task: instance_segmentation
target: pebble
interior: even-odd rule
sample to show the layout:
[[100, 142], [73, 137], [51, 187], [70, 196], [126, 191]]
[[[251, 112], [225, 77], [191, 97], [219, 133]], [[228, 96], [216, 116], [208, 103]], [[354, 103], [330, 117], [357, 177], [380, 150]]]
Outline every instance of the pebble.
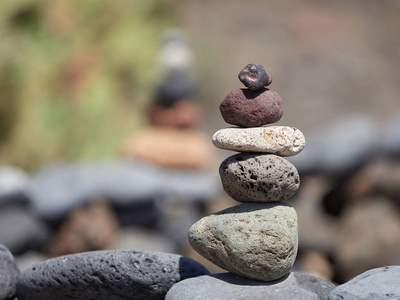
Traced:
[[126, 145], [125, 152], [128, 156], [134, 158], [156, 165], [169, 168], [186, 169], [200, 169], [206, 167], [210, 161], [211, 157], [211, 150], [206, 137], [199, 131], [192, 129], [183, 130], [172, 128], [154, 127], [150, 127], [137, 134], [128, 140]]
[[278, 93], [268, 89], [263, 88], [255, 91], [253, 91], [246, 89], [238, 89], [231, 91], [221, 103], [219, 108], [224, 121], [230, 124], [242, 127], [256, 127], [277, 122], [280, 120], [283, 114], [282, 100]]
[[400, 276], [400, 266], [388, 266], [369, 270], [361, 274], [344, 284], [338, 286], [330, 292], [328, 299], [331, 300], [354, 299], [372, 300], [381, 299], [400, 299], [400, 288], [399, 284]]
[[240, 72], [238, 76], [239, 80], [247, 87], [251, 90], [257, 90], [269, 85], [270, 85], [272, 81], [272, 77], [267, 73], [262, 65], [256, 64], [247, 64]]
[[221, 211], [201, 219], [192, 226], [189, 231], [189, 241], [194, 250], [218, 266], [237, 275], [252, 279], [264, 281], [271, 281], [282, 277], [289, 273], [297, 254], [298, 241], [297, 222], [297, 216], [294, 208], [287, 204], [282, 203], [245, 203]]
[[222, 273], [196, 277], [182, 281], [172, 287], [166, 295], [166, 300], [184, 300], [188, 299], [195, 300], [212, 300], [229, 299], [242, 300], [246, 299], [259, 300], [269, 299], [272, 300], [291, 299], [302, 300], [314, 300], [327, 299], [329, 293], [335, 286], [331, 283], [322, 279], [302, 273], [292, 272], [287, 277], [274, 281], [266, 282], [262, 282], [239, 277], [231, 273]]
[[12, 254], [6, 246], [0, 244], [0, 300], [11, 300], [15, 298], [16, 292], [16, 285], [18, 277], [20, 273], [18, 267], [14, 258]]
[[300, 184], [300, 179], [296, 168], [284, 158], [271, 154], [265, 154], [263, 155], [251, 153], [242, 153], [229, 157], [220, 164], [219, 171], [223, 187], [226, 193], [235, 200], [241, 202], [262, 202], [283, 201], [288, 199], [296, 193]]
[[305, 145], [305, 138], [302, 132], [294, 127], [282, 126], [271, 126], [267, 127], [241, 128], [234, 127], [230, 128], [220, 129], [213, 135], [212, 140], [213, 144], [218, 148], [235, 151], [244, 152], [256, 152], [271, 153], [283, 156], [292, 156], [297, 154], [302, 151]]
[[58, 257], [37, 263], [24, 271], [19, 278], [17, 284], [17, 295], [19, 300], [55, 300], [74, 299], [78, 300], [99, 299], [147, 299], [163, 299], [168, 290], [176, 283], [187, 278], [210, 274], [203, 266], [189, 258], [178, 255], [160, 252], [146, 251], [110, 250], [104, 251], [87, 252]]

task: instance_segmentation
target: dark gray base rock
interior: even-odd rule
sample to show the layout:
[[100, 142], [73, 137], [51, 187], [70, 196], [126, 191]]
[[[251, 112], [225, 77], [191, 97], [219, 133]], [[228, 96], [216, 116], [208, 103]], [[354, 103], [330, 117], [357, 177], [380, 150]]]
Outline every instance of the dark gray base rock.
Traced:
[[316, 277], [300, 273], [291, 273], [282, 279], [266, 282], [251, 280], [239, 277], [229, 273], [212, 274], [182, 281], [170, 289], [166, 296], [165, 300], [184, 300], [188, 299], [193, 300], [233, 299], [238, 300], [263, 300], [267, 299], [271, 300], [292, 299], [300, 300], [327, 299], [329, 292], [335, 287], [332, 283]]
[[19, 300], [49, 300], [78, 299], [87, 300], [94, 299], [98, 300], [105, 299], [111, 300], [120, 299], [163, 299], [168, 290], [179, 281], [192, 277], [209, 274], [208, 270], [194, 260], [178, 255], [159, 252], [146, 251], [109, 250], [101, 251], [87, 252], [53, 258], [36, 264], [24, 271], [19, 278], [17, 285], [17, 295]]
[[389, 266], [385, 267], [372, 269], [357, 276], [348, 282], [337, 287], [329, 294], [329, 300], [356, 299], [368, 300], [391, 299], [400, 299], [400, 266]]
[[0, 244], [0, 300], [14, 299], [16, 292], [16, 285], [18, 276], [20, 272], [15, 261], [13, 256], [9, 250], [5, 246]]

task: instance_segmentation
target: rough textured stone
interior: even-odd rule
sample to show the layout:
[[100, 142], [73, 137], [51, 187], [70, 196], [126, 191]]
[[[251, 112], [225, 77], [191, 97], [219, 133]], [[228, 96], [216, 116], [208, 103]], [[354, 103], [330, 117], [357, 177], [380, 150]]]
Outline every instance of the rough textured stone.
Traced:
[[262, 65], [256, 64], [247, 64], [241, 71], [238, 76], [239, 80], [247, 87], [251, 90], [255, 90], [260, 89], [271, 84], [272, 80], [272, 77], [267, 73]]
[[275, 280], [288, 274], [296, 258], [298, 242], [297, 221], [297, 216], [294, 208], [285, 203], [244, 203], [205, 217], [193, 224], [189, 231], [189, 242], [196, 251], [204, 257], [222, 268], [240, 276], [252, 279], [267, 281]]
[[255, 127], [278, 122], [283, 114], [282, 100], [278, 93], [268, 89], [263, 88], [255, 91], [253, 91], [246, 89], [239, 89], [231, 91], [221, 103], [219, 108], [223, 118], [227, 123], [243, 127]]
[[125, 149], [127, 154], [132, 157], [165, 167], [191, 169], [197, 169], [205, 167], [210, 162], [211, 154], [210, 147], [206, 138], [201, 132], [194, 130], [182, 130], [171, 128], [152, 127], [143, 131], [129, 140]]
[[46, 249], [46, 253], [51, 257], [88, 251], [111, 249], [116, 237], [119, 224], [113, 212], [107, 203], [103, 201], [104, 202], [95, 202], [87, 207], [78, 208], [62, 223], [53, 237], [51, 242]]
[[16, 287], [17, 279], [20, 273], [16, 263], [13, 256], [9, 250], [4, 245], [0, 244], [0, 300], [10, 300], [15, 298], [16, 292]]
[[23, 272], [19, 278], [17, 285], [17, 295], [19, 300], [36, 299], [45, 300], [62, 299], [113, 299], [162, 299], [170, 288], [176, 283], [184, 279], [209, 273], [202, 265], [188, 258], [178, 255], [159, 252], [143, 251], [110, 250], [104, 251], [88, 252], [59, 257], [40, 262], [32, 266]]
[[219, 171], [223, 187], [227, 194], [237, 201], [244, 202], [262, 202], [281, 201], [291, 198], [297, 191], [300, 184], [300, 180], [299, 175], [296, 169], [293, 165], [283, 158], [275, 155], [269, 154], [263, 155], [248, 153], [242, 153], [229, 157], [221, 163]]
[[164, 126], [169, 127], [182, 128], [195, 127], [199, 125], [201, 120], [202, 115], [199, 106], [195, 103], [191, 101], [186, 101], [182, 100], [175, 103], [170, 106], [164, 107], [166, 106], [157, 105], [149, 109], [149, 114], [148, 112], [150, 124], [154, 126]]
[[331, 300], [354, 299], [372, 300], [381, 299], [400, 299], [400, 288], [399, 284], [400, 278], [400, 266], [388, 266], [369, 270], [359, 275], [348, 282], [337, 287], [330, 292], [328, 299]]
[[219, 130], [213, 135], [212, 142], [218, 148], [242, 152], [258, 152], [271, 153], [283, 156], [292, 156], [298, 154], [305, 147], [305, 138], [302, 132], [294, 127], [280, 126], [271, 126], [267, 127], [243, 128], [227, 128]]
[[263, 282], [238, 277], [230, 273], [224, 273], [201, 276], [185, 280], [173, 286], [167, 294], [165, 300], [202, 300], [206, 299], [211, 300], [229, 299], [242, 300], [263, 300], [267, 299], [272, 300], [290, 299], [303, 300], [314, 300], [327, 299], [329, 293], [335, 286], [331, 283], [322, 279], [301, 273], [294, 272], [283, 278], [275, 281]]

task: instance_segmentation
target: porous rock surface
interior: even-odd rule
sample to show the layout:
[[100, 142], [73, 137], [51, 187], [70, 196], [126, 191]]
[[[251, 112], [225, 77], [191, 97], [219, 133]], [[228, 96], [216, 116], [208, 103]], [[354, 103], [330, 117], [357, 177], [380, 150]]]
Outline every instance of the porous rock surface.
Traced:
[[293, 127], [283, 126], [269, 126], [267, 127], [239, 128], [237, 127], [227, 128], [218, 130], [212, 137], [212, 141], [215, 147], [222, 149], [243, 152], [256, 152], [271, 153], [283, 156], [292, 156], [298, 154], [305, 147], [305, 138], [303, 133], [299, 130]]
[[236, 276], [231, 273], [222, 273], [196, 277], [182, 281], [172, 287], [166, 296], [165, 300], [184, 300], [188, 299], [195, 300], [202, 300], [206, 299], [211, 300], [229, 299], [242, 300], [263, 300], [267, 299], [272, 300], [290, 299], [303, 300], [314, 300], [327, 299], [329, 293], [335, 286], [331, 283], [322, 279], [302, 273], [292, 272], [287, 276], [278, 280], [267, 282], [256, 281]]
[[0, 244], [0, 300], [5, 300], [14, 299], [16, 292], [16, 285], [17, 279], [20, 273], [16, 263], [12, 254], [4, 245]]
[[340, 285], [331, 291], [328, 298], [330, 300], [355, 299], [371, 300], [382, 299], [400, 299], [400, 288], [399, 284], [400, 278], [400, 266], [388, 266], [369, 270], [361, 274], [344, 284]]
[[263, 88], [255, 91], [252, 91], [248, 89], [237, 89], [230, 92], [221, 103], [219, 108], [224, 121], [230, 124], [245, 127], [256, 127], [277, 122], [279, 121], [283, 114], [282, 100], [278, 93], [268, 89]]
[[58, 257], [37, 263], [24, 271], [19, 278], [17, 285], [17, 295], [19, 300], [30, 299], [34, 300], [93, 299], [162, 299], [170, 288], [179, 281], [190, 277], [209, 274], [208, 270], [198, 263], [188, 258], [178, 255], [159, 252], [145, 251], [109, 250], [101, 251], [87, 252]]
[[262, 155], [253, 153], [241, 153], [236, 155], [229, 157], [221, 163], [219, 171], [223, 187], [227, 194], [237, 201], [242, 202], [262, 202], [283, 201], [288, 199], [296, 193], [300, 184], [300, 178], [296, 168], [289, 162], [285, 159], [279, 156], [271, 154]]
[[282, 203], [245, 203], [221, 211], [201, 219], [192, 226], [189, 231], [189, 242], [196, 251], [204, 257], [220, 267], [240, 276], [252, 279], [267, 281], [274, 280], [284, 276], [289, 273], [297, 254], [298, 241], [297, 222], [297, 216], [294, 208], [287, 204]]

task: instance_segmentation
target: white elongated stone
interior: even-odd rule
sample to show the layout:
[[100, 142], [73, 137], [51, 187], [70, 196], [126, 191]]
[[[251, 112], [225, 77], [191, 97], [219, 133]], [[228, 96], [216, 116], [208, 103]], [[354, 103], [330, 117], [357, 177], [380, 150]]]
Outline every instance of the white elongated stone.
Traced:
[[235, 206], [205, 217], [194, 224], [189, 231], [189, 242], [196, 251], [204, 257], [220, 267], [242, 277], [264, 281], [271, 281], [282, 277], [289, 273], [297, 254], [298, 241], [297, 216], [293, 207], [285, 203], [246, 203]]
[[305, 145], [305, 138], [302, 132], [294, 127], [282, 126], [270, 126], [266, 127], [258, 127], [248, 128], [232, 127], [218, 130], [213, 136], [212, 141], [215, 146], [222, 149], [243, 152], [256, 152], [271, 153], [283, 156], [292, 156], [301, 152]]

